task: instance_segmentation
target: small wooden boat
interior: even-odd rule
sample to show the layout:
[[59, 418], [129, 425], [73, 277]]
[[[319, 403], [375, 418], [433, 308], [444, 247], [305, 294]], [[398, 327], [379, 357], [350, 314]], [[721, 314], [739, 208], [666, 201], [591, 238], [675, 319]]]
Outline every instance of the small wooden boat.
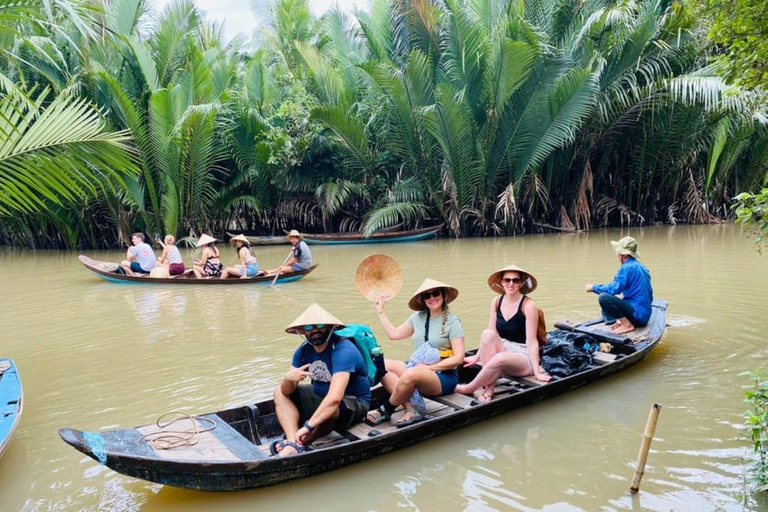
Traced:
[[398, 231], [387, 231], [375, 232], [365, 238], [361, 232], [317, 234], [304, 234], [304, 240], [309, 244], [317, 245], [350, 244], [385, 243], [400, 242], [408, 242], [422, 240], [435, 236], [442, 229], [443, 225], [441, 225], [414, 230]]
[[[267, 274], [244, 279], [233, 277], [228, 279], [212, 278], [196, 278], [193, 272], [189, 270], [182, 274], [167, 278], [149, 277], [149, 275], [138, 275], [130, 276], [115, 272], [119, 265], [117, 263], [94, 260], [84, 255], [79, 255], [79, 260], [90, 272], [107, 281], [121, 283], [170, 284], [230, 285], [243, 285], [260, 283], [269, 284], [276, 280], [274, 274]], [[315, 264], [304, 271], [282, 273], [277, 279], [276, 283], [287, 283], [301, 279], [314, 270], [320, 264]]]
[[[256, 246], [286, 245], [290, 245], [290, 243], [285, 236], [256, 236], [244, 235], [248, 240], [251, 245]], [[230, 238], [236, 236], [236, 234], [227, 232], [227, 234]]]
[[20, 379], [15, 365], [12, 359], [0, 359], [0, 457], [4, 453], [11, 441], [21, 417], [23, 403], [22, 398], [23, 394]]
[[[288, 457], [270, 457], [268, 448], [271, 441], [281, 438], [282, 432], [276, 418], [273, 400], [269, 400], [201, 416], [197, 421], [201, 430], [208, 424], [216, 424], [214, 429], [197, 435], [196, 444], [166, 450], [158, 449], [142, 440], [142, 436], [158, 431], [156, 425], [98, 432], [62, 429], [58, 432], [65, 442], [117, 472], [134, 477], [173, 486], [211, 491], [229, 491], [257, 488], [328, 471], [399, 449], [450, 431], [565, 392], [618, 372], [644, 359], [659, 342], [666, 328], [666, 301], [655, 301], [649, 326], [631, 333], [631, 337], [614, 335], [600, 319], [580, 323], [562, 322], [555, 325], [561, 329], [588, 334], [600, 341], [611, 343], [625, 353], [595, 353], [592, 366], [579, 373], [544, 384], [532, 378], [500, 378], [496, 385], [494, 398], [488, 403], [472, 405], [472, 397], [456, 394], [426, 399], [429, 416], [427, 420], [401, 428], [386, 424], [373, 427], [360, 423], [348, 429], [339, 429], [315, 442], [312, 450]], [[460, 368], [460, 382], [469, 382], [479, 371], [478, 367]], [[377, 407], [388, 397], [382, 387], [373, 389], [372, 407]], [[392, 420], [403, 414], [398, 411]]]

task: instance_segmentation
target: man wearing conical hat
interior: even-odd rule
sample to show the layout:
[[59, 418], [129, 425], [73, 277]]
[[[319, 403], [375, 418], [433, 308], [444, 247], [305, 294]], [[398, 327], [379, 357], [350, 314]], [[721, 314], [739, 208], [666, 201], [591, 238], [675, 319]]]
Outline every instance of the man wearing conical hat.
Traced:
[[[605, 322], [611, 325], [611, 330], [617, 334], [624, 334], [633, 331], [636, 326], [646, 326], [650, 318], [653, 299], [653, 290], [651, 284], [651, 276], [649, 270], [637, 260], [640, 256], [637, 247], [637, 243], [634, 238], [627, 236], [618, 241], [610, 241], [621, 264], [620, 268], [610, 284], [586, 284], [586, 292], [593, 292], [599, 295], [599, 302]], [[622, 298], [616, 297], [620, 293]]]
[[289, 272], [296, 272], [310, 268], [313, 264], [312, 259], [312, 255], [307, 243], [303, 241], [303, 235], [295, 229], [290, 231], [286, 237], [293, 247], [293, 251], [292, 258], [283, 265], [275, 269], [269, 270], [266, 273], [271, 274]]
[[132, 233], [131, 241], [133, 245], [127, 250], [126, 259], [121, 262], [120, 269], [127, 275], [144, 274], [148, 274], [152, 271], [156, 264], [156, 256], [151, 246], [145, 242], [145, 235], [140, 232]]
[[[369, 408], [371, 396], [367, 367], [360, 352], [353, 342], [336, 334], [334, 330], [343, 328], [344, 324], [317, 304], [313, 304], [286, 328], [286, 332], [302, 336], [304, 340], [294, 353], [291, 368], [284, 376], [274, 395], [276, 414], [285, 434], [285, 440], [276, 441], [269, 447], [273, 455], [285, 456], [303, 452], [314, 440], [327, 434], [336, 426], [347, 428], [363, 420]], [[302, 382], [310, 378], [312, 383]]]

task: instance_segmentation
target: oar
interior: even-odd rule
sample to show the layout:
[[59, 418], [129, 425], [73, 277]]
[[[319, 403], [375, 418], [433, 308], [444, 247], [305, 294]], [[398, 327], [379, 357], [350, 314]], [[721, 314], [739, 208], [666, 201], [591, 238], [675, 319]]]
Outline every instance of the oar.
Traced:
[[278, 271], [275, 276], [270, 286], [274, 286], [278, 278], [282, 271], [282, 267], [287, 264], [287, 263], [292, 256], [293, 254], [293, 249], [291, 249], [291, 250]]

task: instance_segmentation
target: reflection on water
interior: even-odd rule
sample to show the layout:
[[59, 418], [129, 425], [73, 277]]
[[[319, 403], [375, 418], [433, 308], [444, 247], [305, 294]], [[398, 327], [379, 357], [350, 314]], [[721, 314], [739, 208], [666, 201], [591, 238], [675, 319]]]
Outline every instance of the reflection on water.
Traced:
[[[276, 286], [181, 286], [121, 285], [103, 282], [86, 273], [73, 253], [0, 250], [3, 281], [1, 329], [4, 335], [0, 356], [15, 357], [25, 386], [25, 412], [16, 438], [0, 464], [1, 510], [307, 510], [309, 496], [312, 510], [579, 511], [715, 511], [768, 510], [765, 503], [750, 501], [742, 505], [746, 443], [742, 437], [741, 372], [764, 364], [768, 351], [763, 335], [768, 258], [759, 256], [738, 228], [731, 226], [676, 227], [631, 230], [652, 273], [656, 296], [670, 301], [669, 333], [647, 361], [615, 377], [392, 454], [323, 475], [275, 487], [234, 494], [210, 494], [169, 488], [119, 476], [75, 452], [57, 438], [58, 427], [97, 429], [147, 424], [166, 411], [208, 412], [269, 396], [288, 364], [298, 339], [282, 331], [310, 302], [318, 301], [343, 321], [369, 323], [382, 336], [372, 305], [356, 293], [353, 270], [366, 254], [385, 251], [402, 263], [405, 289], [387, 308], [395, 322], [407, 319], [409, 294], [428, 276], [456, 285], [462, 293], [451, 309], [463, 320], [470, 349], [487, 323], [491, 293], [484, 280], [492, 270], [513, 262], [532, 271], [540, 282], [534, 297], [550, 319], [595, 316], [596, 298], [583, 292], [584, 282], [608, 282], [618, 266], [607, 242], [628, 233], [617, 231], [499, 239], [444, 240], [394, 245], [319, 247], [313, 252], [321, 266], [302, 282]], [[653, 401], [664, 404], [640, 496], [631, 498], [627, 492], [648, 411]], [[262, 266], [277, 266], [284, 258], [283, 248], [256, 249]], [[388, 357], [406, 358], [411, 343], [383, 341]], [[122, 252], [92, 254], [96, 259], [120, 260]]]

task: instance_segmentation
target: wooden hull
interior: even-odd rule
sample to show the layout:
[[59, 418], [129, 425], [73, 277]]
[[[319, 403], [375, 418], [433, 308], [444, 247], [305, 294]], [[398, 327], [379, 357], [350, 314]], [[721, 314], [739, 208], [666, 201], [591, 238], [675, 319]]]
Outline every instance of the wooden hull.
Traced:
[[21, 382], [15, 365], [12, 359], [0, 359], [0, 457], [2, 456], [10, 443], [20, 420], [23, 406], [23, 396]]
[[[257, 488], [324, 472], [400, 449], [453, 430], [563, 393], [620, 371], [645, 359], [662, 338], [666, 325], [666, 302], [657, 300], [649, 327], [636, 337], [636, 351], [627, 355], [602, 354], [591, 367], [580, 373], [544, 384], [529, 378], [502, 378], [497, 382], [496, 393], [491, 403], [469, 406], [470, 397], [457, 394], [427, 399], [430, 416], [428, 420], [400, 429], [387, 425], [375, 427], [359, 424], [347, 430], [340, 429], [316, 442], [312, 451], [284, 458], [269, 457], [266, 448], [271, 440], [279, 438], [281, 432], [274, 413], [274, 405], [271, 400], [206, 415], [217, 424], [217, 428], [201, 437], [199, 445], [162, 451], [136, 440], [152, 426], [102, 432], [86, 432], [68, 429], [60, 429], [60, 435], [65, 442], [119, 473], [167, 485], [210, 491], [230, 491]], [[560, 328], [589, 333], [603, 341], [618, 341], [618, 337], [585, 323], [559, 323]], [[460, 382], [466, 382], [476, 375], [477, 368], [460, 368]], [[384, 389], [374, 389], [372, 408], [387, 398]], [[373, 429], [381, 432], [370, 437]]]
[[[89, 271], [100, 278], [110, 282], [120, 283], [159, 284], [215, 285], [236, 285], [261, 284], [271, 284], [274, 280], [274, 274], [254, 277], [243, 279], [234, 277], [229, 279], [209, 278], [197, 278], [190, 272], [178, 276], [166, 278], [157, 278], [146, 275], [140, 275], [131, 276], [119, 274], [114, 271], [119, 264], [94, 260], [83, 255], [79, 255], [79, 260]], [[281, 274], [277, 279], [276, 283], [286, 283], [300, 280], [315, 269], [320, 264], [316, 264], [311, 267], [301, 271]]]
[[304, 239], [308, 244], [319, 245], [350, 244], [386, 243], [403, 242], [408, 242], [422, 240], [435, 236], [442, 228], [442, 224], [434, 227], [418, 229], [419, 230], [375, 232], [368, 237], [363, 237], [361, 232], [349, 233], [311, 234], [305, 234]]
[[[253, 236], [245, 235], [251, 245], [256, 246], [288, 245], [290, 245], [290, 243], [285, 236]], [[230, 238], [236, 235], [228, 232], [227, 234]]]

